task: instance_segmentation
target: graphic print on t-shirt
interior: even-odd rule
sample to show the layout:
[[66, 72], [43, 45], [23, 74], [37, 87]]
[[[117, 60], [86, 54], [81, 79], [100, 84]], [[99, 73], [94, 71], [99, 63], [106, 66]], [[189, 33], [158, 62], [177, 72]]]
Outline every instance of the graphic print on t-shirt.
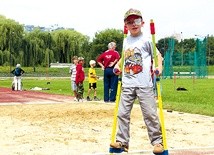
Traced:
[[125, 74], [131, 74], [129, 75], [139, 74], [137, 73], [142, 72], [143, 68], [142, 66], [143, 62], [142, 64], [143, 59], [142, 61], [142, 56], [140, 50], [138, 48], [130, 49], [130, 48], [126, 50], [125, 53], [125, 57], [124, 68]]

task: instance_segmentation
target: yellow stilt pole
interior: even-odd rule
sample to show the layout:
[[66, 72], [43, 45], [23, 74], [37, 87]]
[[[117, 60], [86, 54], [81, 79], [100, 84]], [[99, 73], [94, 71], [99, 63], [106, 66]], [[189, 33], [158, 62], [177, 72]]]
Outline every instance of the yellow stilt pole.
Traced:
[[[163, 109], [162, 100], [160, 86], [160, 78], [158, 75], [156, 81], [157, 88], [158, 98], [158, 102], [160, 119], [162, 134], [163, 143], [164, 149], [164, 153], [163, 151], [162, 155], [168, 155], [168, 151], [166, 139], [166, 132], [164, 122], [164, 118]], [[158, 67], [158, 61], [156, 48], [155, 35], [155, 28], [154, 24], [153, 19], [151, 19], [150, 24], [150, 28], [152, 37], [153, 49], [154, 53], [155, 67]]]
[[[117, 119], [118, 111], [120, 99], [121, 92], [122, 80], [122, 74], [120, 74], [119, 77], [118, 85], [117, 90], [116, 98], [116, 102], [114, 110], [114, 115], [112, 129], [111, 139], [111, 143], [114, 143], [116, 140], [116, 135]], [[123, 71], [123, 70], [122, 66], [123, 68], [124, 56], [124, 48], [123, 48], [121, 56], [121, 71]], [[127, 36], [128, 32], [128, 31], [126, 27], [124, 25], [124, 41]], [[113, 148], [110, 148], [109, 152], [112, 153], [112, 152], [116, 152], [118, 151], [119, 154], [120, 152], [121, 154], [122, 150], [114, 150]]]

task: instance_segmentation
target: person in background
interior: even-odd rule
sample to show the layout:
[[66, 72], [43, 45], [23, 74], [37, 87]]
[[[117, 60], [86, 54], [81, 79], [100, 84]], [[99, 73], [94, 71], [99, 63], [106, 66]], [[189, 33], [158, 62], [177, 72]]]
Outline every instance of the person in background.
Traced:
[[25, 71], [22, 69], [20, 64], [17, 64], [15, 69], [10, 72], [14, 75], [14, 79], [12, 85], [12, 90], [18, 91], [22, 90], [22, 86], [21, 77], [24, 73]]
[[[149, 138], [151, 143], [154, 146], [153, 153], [156, 154], [164, 152], [160, 121], [157, 112], [157, 107], [154, 96], [154, 90], [151, 70], [152, 70], [153, 49], [153, 45], [151, 41], [146, 39], [143, 34], [141, 28], [143, 27], [144, 23], [141, 12], [135, 9], [129, 9], [125, 14], [124, 19], [124, 23], [130, 33], [124, 41], [124, 58], [123, 62], [119, 61], [114, 67], [122, 73], [122, 88], [118, 114], [118, 130], [116, 136], [116, 142], [111, 143], [110, 146], [113, 148], [124, 148], [124, 151], [128, 152], [130, 136], [130, 117], [134, 102], [138, 98], [139, 103], [147, 129]], [[157, 49], [158, 66], [156, 70], [158, 74], [162, 74], [162, 57], [159, 51]]]
[[93, 88], [94, 92], [94, 98], [93, 96], [94, 101], [99, 101], [99, 100], [96, 95], [97, 95], [97, 82], [98, 76], [96, 74], [95, 68], [94, 68], [96, 65], [96, 61], [94, 60], [90, 60], [89, 65], [90, 63], [90, 67], [88, 71], [88, 76], [89, 86], [87, 98], [87, 101], [91, 101], [90, 96], [90, 94]]
[[76, 78], [76, 66], [78, 62], [78, 57], [77, 56], [73, 56], [72, 58], [72, 62], [73, 62], [71, 66], [70, 67], [69, 73], [71, 74], [71, 88], [73, 92], [75, 99], [74, 97], [74, 101], [77, 101], [77, 86], [75, 82]]
[[83, 83], [85, 79], [85, 74], [83, 66], [84, 64], [84, 58], [82, 57], [78, 57], [78, 64], [76, 66], [76, 76], [75, 80], [77, 87], [77, 101], [83, 102], [83, 99], [84, 87]]
[[116, 48], [116, 43], [114, 42], [110, 42], [108, 45], [108, 50], [102, 53], [97, 59], [98, 64], [101, 66], [102, 70], [104, 70], [104, 102], [115, 102], [116, 98], [117, 87], [118, 81], [118, 76], [113, 73], [113, 69], [115, 65], [118, 61], [120, 58], [120, 57], [119, 53], [115, 50]]

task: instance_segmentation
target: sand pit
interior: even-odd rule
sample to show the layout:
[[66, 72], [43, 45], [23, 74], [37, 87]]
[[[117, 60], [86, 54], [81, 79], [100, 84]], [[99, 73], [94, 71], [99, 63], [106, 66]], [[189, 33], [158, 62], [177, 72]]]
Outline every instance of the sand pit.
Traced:
[[[114, 104], [107, 104], [100, 102], [87, 102], [79, 103], [68, 101], [68, 98], [64, 100], [57, 97], [59, 99], [54, 100], [54, 105], [47, 101], [47, 97], [43, 104], [41, 99], [39, 104], [28, 103], [23, 101], [14, 105], [6, 104], [8, 105], [0, 105], [0, 121], [1, 125], [0, 132], [0, 154], [5, 155], [26, 155], [32, 154], [41, 155], [49, 155], [58, 154], [68, 155], [91, 154], [97, 154], [101, 152], [108, 152], [111, 135], [113, 116], [114, 108]], [[214, 118], [205, 116], [174, 112], [167, 112], [164, 110], [165, 123], [166, 129], [168, 149], [190, 148], [201, 147], [207, 147], [214, 146]], [[149, 142], [145, 125], [142, 119], [142, 115], [139, 106], [135, 105], [133, 109], [131, 117], [131, 130], [130, 151], [141, 150], [151, 150], [152, 148]]]

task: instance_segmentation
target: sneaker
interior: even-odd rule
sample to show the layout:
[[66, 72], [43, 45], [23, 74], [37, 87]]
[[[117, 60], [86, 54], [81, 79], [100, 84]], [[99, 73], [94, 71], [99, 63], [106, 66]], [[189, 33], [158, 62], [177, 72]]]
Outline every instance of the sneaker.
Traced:
[[126, 145], [124, 145], [120, 142], [114, 142], [116, 143], [112, 143], [109, 145], [113, 148], [120, 149], [124, 149], [124, 152], [128, 152], [128, 146]]
[[94, 97], [94, 101], [100, 101], [100, 99], [96, 97]]
[[83, 102], [83, 99], [79, 99], [79, 102]]
[[156, 154], [163, 153], [164, 149], [162, 144], [155, 144], [154, 146], [153, 153]]
[[78, 101], [78, 100], [75, 96], [74, 101]]
[[88, 95], [87, 100], [88, 101], [92, 101]]

